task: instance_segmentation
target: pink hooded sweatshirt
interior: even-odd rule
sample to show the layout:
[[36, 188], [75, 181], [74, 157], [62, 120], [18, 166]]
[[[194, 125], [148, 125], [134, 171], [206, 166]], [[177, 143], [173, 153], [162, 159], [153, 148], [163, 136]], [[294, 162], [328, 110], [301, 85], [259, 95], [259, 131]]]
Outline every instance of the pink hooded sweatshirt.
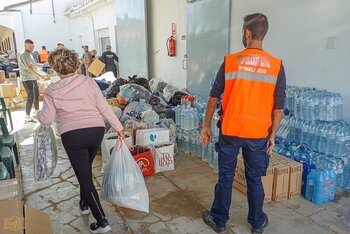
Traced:
[[60, 81], [49, 85], [44, 94], [44, 103], [42, 111], [39, 112], [37, 117], [39, 122], [45, 125], [51, 125], [56, 118], [57, 120], [60, 134], [74, 130], [79, 129], [95, 127], [105, 127], [104, 118], [108, 121], [113, 128], [118, 132], [124, 130], [122, 125], [103, 96], [100, 89], [94, 80], [83, 75], [74, 75], [74, 76], [60, 80]]

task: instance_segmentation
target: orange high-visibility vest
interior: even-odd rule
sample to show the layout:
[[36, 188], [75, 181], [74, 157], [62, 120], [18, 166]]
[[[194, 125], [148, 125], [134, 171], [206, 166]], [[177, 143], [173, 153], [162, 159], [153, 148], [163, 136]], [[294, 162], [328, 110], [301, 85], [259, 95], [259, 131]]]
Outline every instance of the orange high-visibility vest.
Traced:
[[223, 135], [245, 138], [266, 138], [269, 134], [269, 129], [272, 124], [272, 113], [274, 105], [274, 92], [278, 75], [281, 67], [281, 61], [262, 50], [256, 49], [247, 49], [242, 51], [225, 57], [225, 85], [222, 102], [223, 115], [221, 116], [222, 124], [221, 130]]
[[47, 62], [48, 60], [48, 58], [49, 54], [47, 50], [41, 50], [39, 53], [39, 57], [41, 62]]

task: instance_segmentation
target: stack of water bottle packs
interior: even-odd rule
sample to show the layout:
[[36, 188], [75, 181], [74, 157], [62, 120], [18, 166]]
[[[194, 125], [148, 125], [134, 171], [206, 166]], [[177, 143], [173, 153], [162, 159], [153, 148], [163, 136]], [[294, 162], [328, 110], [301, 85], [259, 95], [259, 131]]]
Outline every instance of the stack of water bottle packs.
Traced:
[[216, 172], [218, 172], [218, 154], [215, 148], [215, 144], [218, 140], [219, 136], [219, 128], [215, 125], [220, 118], [216, 110], [212, 122], [213, 142], [207, 147], [203, 146], [200, 141], [200, 129], [202, 128], [206, 103], [207, 100], [200, 96], [195, 98], [193, 102], [183, 99], [180, 105], [174, 108], [176, 121], [177, 134], [177, 138], [178, 148], [186, 153], [190, 154], [197, 157], [202, 158], [203, 161], [208, 163], [211, 168]]
[[343, 120], [342, 101], [341, 95], [321, 90], [293, 87], [288, 87], [287, 92], [286, 106], [287, 114], [282, 121], [281, 126], [277, 134], [277, 145], [275, 151], [304, 164], [303, 183], [303, 188], [302, 192], [306, 199], [318, 204], [333, 200], [337, 188], [350, 189], [350, 123]]

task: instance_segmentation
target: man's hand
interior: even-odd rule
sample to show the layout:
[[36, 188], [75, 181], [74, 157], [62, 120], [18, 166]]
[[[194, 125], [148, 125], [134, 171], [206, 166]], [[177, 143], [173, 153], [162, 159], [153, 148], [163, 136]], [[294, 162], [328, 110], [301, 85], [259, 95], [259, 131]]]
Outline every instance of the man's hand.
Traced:
[[201, 142], [204, 146], [208, 147], [210, 141], [211, 143], [212, 141], [212, 132], [210, 128], [204, 127], [202, 130], [200, 137], [201, 141]]
[[271, 156], [274, 148], [275, 146], [275, 138], [274, 136], [270, 136], [269, 138], [267, 148], [268, 146], [267, 153], [270, 157]]

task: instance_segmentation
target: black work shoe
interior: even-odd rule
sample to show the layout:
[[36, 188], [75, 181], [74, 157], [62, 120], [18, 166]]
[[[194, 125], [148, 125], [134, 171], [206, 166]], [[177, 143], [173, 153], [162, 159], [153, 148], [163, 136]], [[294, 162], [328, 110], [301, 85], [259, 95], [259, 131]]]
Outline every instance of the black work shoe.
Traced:
[[89, 206], [83, 202], [80, 201], [80, 205], [79, 203], [80, 206], [81, 214], [84, 215], [90, 214]]
[[215, 223], [210, 211], [206, 210], [207, 211], [204, 211], [202, 215], [202, 220], [203, 218], [204, 223], [211, 227], [216, 233], [221, 233], [226, 232], [226, 228], [224, 227], [218, 227], [216, 223]]
[[107, 220], [105, 219], [101, 220], [103, 221], [92, 223], [90, 226], [90, 231], [93, 233], [105, 233], [111, 230], [111, 228]]
[[251, 229], [251, 233], [254, 234], [261, 234], [265, 231], [264, 230], [268, 225], [268, 216], [264, 213], [265, 220], [261, 227], [257, 229], [253, 228]]

